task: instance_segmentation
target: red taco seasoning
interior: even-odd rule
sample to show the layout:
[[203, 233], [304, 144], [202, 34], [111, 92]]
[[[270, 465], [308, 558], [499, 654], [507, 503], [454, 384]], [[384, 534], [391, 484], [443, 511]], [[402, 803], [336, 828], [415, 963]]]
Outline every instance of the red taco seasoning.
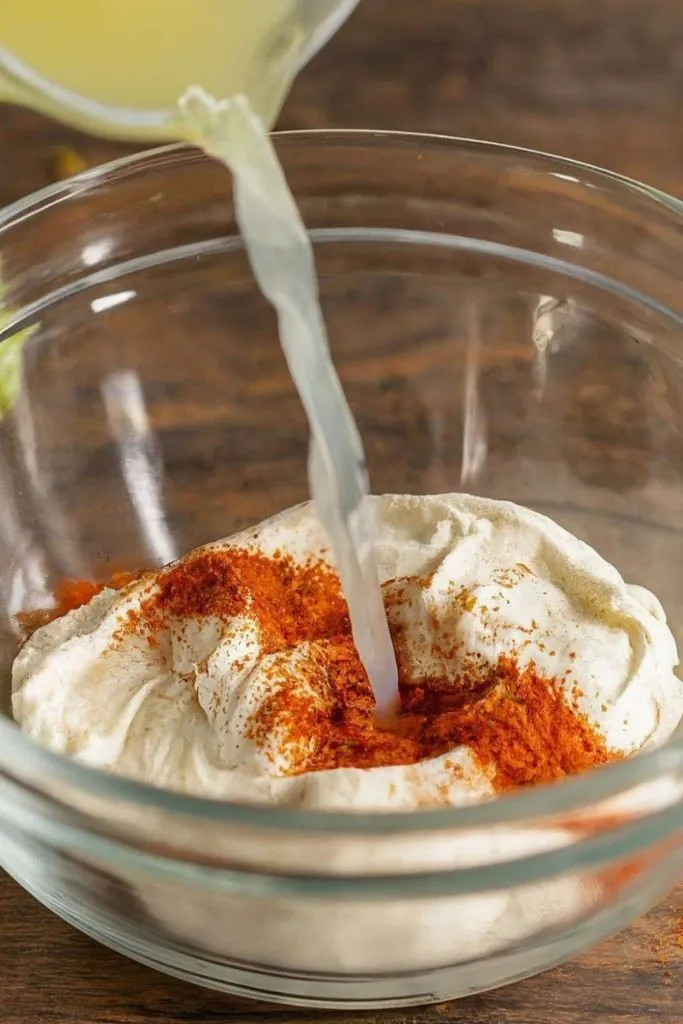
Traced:
[[[224, 547], [203, 550], [161, 572], [139, 609], [129, 613], [122, 631], [154, 635], [168, 623], [210, 617], [227, 622], [244, 613], [257, 624], [263, 656], [284, 652], [303, 644], [311, 645], [311, 667], [322, 681], [320, 700], [310, 701], [295, 684], [298, 678], [287, 678], [288, 660], [279, 658], [272, 689], [252, 715], [248, 736], [261, 745], [275, 729], [289, 748], [309, 751], [294, 762], [291, 772], [407, 765], [444, 754], [458, 746], [467, 745], [497, 792], [558, 779], [607, 763], [613, 756], [586, 717], [567, 698], [556, 680], [540, 676], [532, 665], [520, 666], [513, 656], [501, 656], [494, 666], [477, 666], [456, 681], [400, 679], [401, 710], [391, 729], [377, 727], [374, 717], [374, 700], [370, 683], [353, 644], [348, 613], [336, 574], [323, 562], [298, 563], [286, 555], [267, 556], [253, 549]], [[103, 585], [69, 581], [58, 588], [55, 597], [60, 613], [84, 603], [101, 590]], [[130, 574], [115, 577], [110, 585], [121, 586], [131, 580]], [[400, 666], [402, 637], [395, 637]], [[467, 608], [461, 592], [456, 599]]]
[[119, 590], [134, 580], [140, 574], [123, 571], [119, 571], [112, 574], [106, 582], [95, 583], [88, 580], [65, 579], [57, 584], [54, 591], [54, 606], [48, 609], [29, 612], [20, 612], [15, 618], [27, 636], [38, 628], [86, 604], [106, 588]]

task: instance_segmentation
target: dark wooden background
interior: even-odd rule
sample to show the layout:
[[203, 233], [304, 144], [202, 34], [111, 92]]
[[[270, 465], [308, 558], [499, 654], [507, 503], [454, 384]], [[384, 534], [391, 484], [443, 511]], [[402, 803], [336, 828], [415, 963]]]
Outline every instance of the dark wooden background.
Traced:
[[[300, 76], [279, 122], [282, 128], [355, 127], [424, 131], [484, 138], [542, 149], [602, 165], [683, 196], [683, 5], [677, 0], [361, 0], [359, 9], [335, 39]], [[58, 144], [71, 143], [93, 165], [126, 151], [125, 147], [87, 139], [30, 113], [0, 108], [0, 202], [5, 203], [50, 181], [50, 149]]]
[[[281, 128], [350, 127], [403, 129], [473, 136], [538, 148], [599, 164], [649, 182], [683, 198], [683, 4], [678, 0], [362, 0], [360, 9], [335, 40], [302, 75], [281, 117]], [[174, 982], [108, 952], [53, 918], [6, 878], [0, 876], [0, 1023], [5, 1024], [154, 1024], [245, 1022], [349, 1024], [352, 1019], [394, 1024], [582, 1024], [591, 1018], [603, 1024], [678, 1024], [683, 1018], [683, 946], [677, 941], [683, 906], [683, 889], [620, 937], [548, 974], [490, 994], [432, 1008], [364, 1015], [302, 1013], [241, 1002]], [[72, 145], [88, 164], [96, 164], [126, 151], [125, 147], [80, 137], [29, 112], [0, 107], [0, 203], [6, 203], [49, 182], [55, 175], [53, 147]]]

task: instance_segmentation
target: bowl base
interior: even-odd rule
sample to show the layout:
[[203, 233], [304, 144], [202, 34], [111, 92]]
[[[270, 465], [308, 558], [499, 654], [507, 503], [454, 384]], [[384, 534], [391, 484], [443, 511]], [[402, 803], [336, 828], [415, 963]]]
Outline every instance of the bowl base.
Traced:
[[393, 1009], [446, 1002], [482, 993], [542, 973], [625, 928], [643, 909], [628, 903], [621, 907], [618, 915], [607, 910], [562, 936], [474, 962], [425, 971], [371, 976], [296, 973], [235, 962], [215, 960], [149, 941], [143, 935], [122, 931], [119, 920], [114, 916], [59, 899], [54, 893], [34, 886], [10, 872], [18, 883], [43, 905], [72, 926], [115, 952], [160, 972], [195, 985], [247, 999], [305, 1008], [357, 1010]]

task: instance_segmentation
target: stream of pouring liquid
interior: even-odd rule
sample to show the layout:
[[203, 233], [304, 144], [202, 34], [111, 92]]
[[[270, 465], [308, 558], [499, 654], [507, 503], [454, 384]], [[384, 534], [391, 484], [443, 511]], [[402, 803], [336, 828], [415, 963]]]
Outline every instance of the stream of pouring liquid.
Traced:
[[258, 287], [276, 310], [281, 346], [310, 423], [311, 434], [308, 469], [310, 492], [330, 545], [348, 605], [354, 641], [373, 688], [378, 720], [390, 720], [398, 707], [397, 667], [381, 593], [374, 552], [375, 525], [372, 519], [372, 504], [366, 500], [368, 481], [361, 439], [333, 364], [318, 296], [317, 277], [311, 244], [267, 131], [251, 110], [245, 97], [239, 96], [219, 102], [195, 86], [179, 102], [189, 137], [210, 155], [225, 163], [233, 175], [236, 216]]

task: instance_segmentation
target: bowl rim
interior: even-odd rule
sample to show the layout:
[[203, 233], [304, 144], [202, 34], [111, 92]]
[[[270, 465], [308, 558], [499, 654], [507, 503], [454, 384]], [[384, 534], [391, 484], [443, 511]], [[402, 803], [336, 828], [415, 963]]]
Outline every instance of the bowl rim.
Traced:
[[[470, 150], [484, 154], [526, 157], [546, 167], [553, 176], [580, 183], [576, 176], [563, 173], [562, 169], [582, 172], [603, 183], [652, 201], [683, 217], [683, 201], [664, 191], [639, 180], [596, 165], [541, 150], [463, 136], [451, 136], [444, 134], [389, 130], [334, 128], [317, 129], [275, 131], [270, 134], [278, 147], [299, 142], [354, 142], [375, 145], [388, 144], [408, 146], [418, 144], [441, 148]], [[149, 164], [175, 157], [174, 163], [195, 162], [209, 162], [214, 159], [195, 147], [182, 142], [174, 142], [126, 155], [85, 170], [64, 180], [52, 183], [21, 198], [0, 209], [0, 232], [19, 219], [36, 214], [46, 205], [85, 191], [94, 186], [131, 169], [141, 171]]]
[[[457, 831], [516, 823], [582, 810], [666, 774], [676, 774], [683, 763], [683, 736], [673, 739], [661, 747], [584, 774], [514, 792], [493, 800], [463, 807], [377, 812], [303, 810], [267, 805], [245, 804], [169, 791], [85, 765], [42, 746], [24, 734], [12, 719], [0, 714], [0, 771], [19, 784], [40, 775], [98, 796], [145, 806], [183, 817], [272, 830], [359, 835]], [[276, 145], [355, 143], [372, 147], [428, 147], [468, 150], [491, 156], [514, 156], [536, 164], [541, 171], [586, 186], [584, 179], [651, 202], [683, 219], [683, 202], [668, 193], [618, 173], [586, 163], [537, 150], [470, 138], [427, 133], [345, 129], [319, 129], [273, 132]], [[38, 215], [46, 207], [121, 177], [144, 172], [151, 164], [162, 163], [169, 172], [185, 163], [209, 161], [208, 155], [183, 143], [174, 143], [127, 155], [31, 193], [0, 210], [0, 235], [22, 219]]]

